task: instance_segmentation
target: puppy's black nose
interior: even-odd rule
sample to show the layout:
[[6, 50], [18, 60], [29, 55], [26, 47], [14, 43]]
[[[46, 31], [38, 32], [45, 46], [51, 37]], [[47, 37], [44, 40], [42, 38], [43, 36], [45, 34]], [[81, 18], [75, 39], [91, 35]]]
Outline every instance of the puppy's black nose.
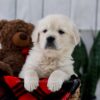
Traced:
[[25, 33], [21, 33], [20, 35], [20, 39], [25, 40], [27, 39], [27, 35]]
[[47, 39], [48, 44], [49, 43], [53, 43], [55, 39], [53, 36], [49, 36]]

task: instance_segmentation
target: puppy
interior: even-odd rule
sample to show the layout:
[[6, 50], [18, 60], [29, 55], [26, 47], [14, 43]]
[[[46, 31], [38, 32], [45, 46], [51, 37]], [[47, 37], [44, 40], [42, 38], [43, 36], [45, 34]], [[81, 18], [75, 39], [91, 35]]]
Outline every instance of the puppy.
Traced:
[[32, 91], [38, 87], [39, 83], [39, 78], [45, 78], [49, 77], [47, 85], [49, 89], [50, 90], [54, 92], [54, 91], [58, 91], [61, 88], [64, 81], [67, 80], [71, 77], [71, 75], [75, 74], [75, 73], [73, 69], [73, 60], [71, 55], [73, 51], [75, 46], [79, 43], [80, 39], [80, 37], [78, 31], [75, 26], [66, 16], [62, 15], [51, 15], [49, 16], [48, 16], [39, 21], [34, 32], [32, 36], [32, 39], [34, 43], [34, 46], [30, 51], [25, 63], [19, 76], [24, 79], [24, 86], [28, 91]]

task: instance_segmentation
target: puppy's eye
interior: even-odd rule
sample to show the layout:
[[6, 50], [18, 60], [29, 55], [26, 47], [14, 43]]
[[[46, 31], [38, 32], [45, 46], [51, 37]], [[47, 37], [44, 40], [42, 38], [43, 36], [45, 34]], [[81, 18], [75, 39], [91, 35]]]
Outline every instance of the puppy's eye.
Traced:
[[66, 33], [64, 31], [60, 29], [59, 31], [58, 29], [58, 33], [62, 35], [62, 34]]
[[46, 33], [47, 31], [47, 29], [45, 29], [44, 28], [43, 33]]

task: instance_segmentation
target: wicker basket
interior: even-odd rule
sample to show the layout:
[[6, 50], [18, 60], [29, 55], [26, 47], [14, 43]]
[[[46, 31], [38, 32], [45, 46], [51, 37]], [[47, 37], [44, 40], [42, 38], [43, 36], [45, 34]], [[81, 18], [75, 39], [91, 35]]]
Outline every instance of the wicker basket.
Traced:
[[69, 100], [80, 100], [80, 87], [76, 90], [75, 94], [72, 95]]

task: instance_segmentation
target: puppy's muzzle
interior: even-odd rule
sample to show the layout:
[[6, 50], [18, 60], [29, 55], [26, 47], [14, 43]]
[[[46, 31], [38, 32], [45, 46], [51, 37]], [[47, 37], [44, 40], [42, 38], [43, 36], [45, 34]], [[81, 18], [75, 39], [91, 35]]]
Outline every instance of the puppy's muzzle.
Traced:
[[45, 48], [57, 49], [56, 48], [55, 43], [55, 37], [51, 36], [50, 36], [46, 38], [48, 39], [47, 40]]

